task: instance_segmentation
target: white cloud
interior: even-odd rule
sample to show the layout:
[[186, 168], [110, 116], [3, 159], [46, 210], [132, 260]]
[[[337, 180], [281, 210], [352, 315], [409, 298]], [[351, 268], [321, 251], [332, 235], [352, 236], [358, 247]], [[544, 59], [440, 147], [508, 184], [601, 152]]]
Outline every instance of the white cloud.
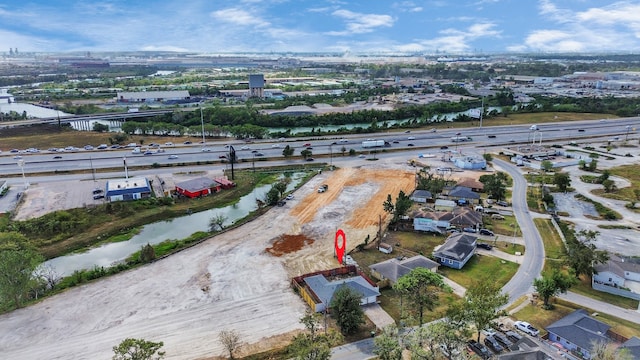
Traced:
[[269, 21], [265, 21], [256, 14], [239, 8], [226, 8], [228, 9], [218, 10], [211, 13], [212, 17], [220, 21], [231, 23], [239, 25], [265, 27], [270, 25]]
[[375, 28], [382, 27], [390, 27], [394, 24], [394, 19], [388, 15], [368, 14], [358, 13], [342, 9], [333, 12], [332, 15], [346, 20], [346, 31], [330, 32], [327, 34], [334, 35], [344, 35], [368, 33], [374, 31]]

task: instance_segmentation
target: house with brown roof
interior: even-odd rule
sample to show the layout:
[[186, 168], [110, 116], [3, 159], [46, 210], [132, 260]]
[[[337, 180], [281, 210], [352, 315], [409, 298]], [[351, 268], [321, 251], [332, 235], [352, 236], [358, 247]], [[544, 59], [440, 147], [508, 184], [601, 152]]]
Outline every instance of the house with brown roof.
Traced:
[[462, 178], [456, 182], [458, 186], [463, 186], [471, 189], [472, 191], [477, 192], [482, 192], [484, 189], [484, 184], [481, 182], [473, 178]]

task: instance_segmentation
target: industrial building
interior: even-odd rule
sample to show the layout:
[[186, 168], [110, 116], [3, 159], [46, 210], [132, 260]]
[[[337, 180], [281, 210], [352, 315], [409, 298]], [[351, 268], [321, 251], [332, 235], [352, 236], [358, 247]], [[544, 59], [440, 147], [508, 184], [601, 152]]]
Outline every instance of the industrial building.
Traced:
[[107, 200], [112, 202], [117, 201], [125, 201], [143, 199], [151, 197], [152, 190], [149, 181], [143, 177], [112, 180], [107, 181], [105, 197]]

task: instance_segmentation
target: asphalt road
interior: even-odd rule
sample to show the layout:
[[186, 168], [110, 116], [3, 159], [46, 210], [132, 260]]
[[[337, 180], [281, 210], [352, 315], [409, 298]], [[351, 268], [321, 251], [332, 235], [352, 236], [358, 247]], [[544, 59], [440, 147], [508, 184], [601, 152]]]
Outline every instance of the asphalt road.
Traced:
[[509, 163], [499, 159], [494, 159], [493, 162], [500, 167], [511, 176], [513, 180], [512, 199], [512, 208], [520, 228], [524, 239], [525, 250], [521, 265], [516, 273], [512, 278], [503, 288], [503, 292], [509, 295], [509, 305], [522, 296], [533, 291], [533, 280], [538, 277], [541, 272], [544, 265], [544, 248], [542, 239], [529, 213], [526, 198], [527, 182], [517, 167]]

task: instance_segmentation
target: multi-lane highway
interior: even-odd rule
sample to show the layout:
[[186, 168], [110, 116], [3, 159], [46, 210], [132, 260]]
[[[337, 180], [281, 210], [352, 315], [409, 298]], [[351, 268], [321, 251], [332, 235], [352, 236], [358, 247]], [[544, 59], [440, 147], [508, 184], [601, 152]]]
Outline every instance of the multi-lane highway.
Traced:
[[[233, 146], [239, 161], [250, 162], [268, 158], [282, 158], [282, 149], [288, 145], [294, 148], [294, 155], [299, 156], [306, 144], [310, 144], [313, 156], [334, 156], [342, 152], [343, 147], [347, 152], [352, 149], [365, 154], [380, 148], [362, 148], [362, 141], [369, 139], [379, 139], [390, 143], [386, 150], [422, 152], [429, 148], [437, 149], [446, 146], [452, 149], [459, 147], [511, 146], [533, 141], [547, 143], [587, 142], [591, 139], [605, 139], [615, 141], [623, 141], [628, 137], [636, 137], [640, 119], [633, 118], [541, 124], [533, 131], [529, 125], [522, 125], [466, 128], [462, 129], [422, 130], [407, 132], [394, 132], [309, 139], [265, 140], [249, 144], [231, 139], [226, 142], [217, 141], [204, 144], [176, 144], [172, 146], [161, 146], [164, 152], [147, 155], [143, 155], [144, 150], [137, 154], [132, 153], [132, 148], [93, 150], [80, 150], [72, 152], [51, 152], [41, 150], [37, 153], [25, 153], [23, 148], [21, 153], [12, 153], [6, 148], [0, 155], [0, 174], [21, 174], [21, 163], [26, 174], [43, 172], [84, 170], [119, 167], [123, 166], [125, 157], [129, 167], [146, 166], [153, 164], [188, 163], [222, 161], [221, 156], [229, 156], [229, 149], [225, 145]], [[452, 138], [471, 138], [463, 142], [453, 142]]]

